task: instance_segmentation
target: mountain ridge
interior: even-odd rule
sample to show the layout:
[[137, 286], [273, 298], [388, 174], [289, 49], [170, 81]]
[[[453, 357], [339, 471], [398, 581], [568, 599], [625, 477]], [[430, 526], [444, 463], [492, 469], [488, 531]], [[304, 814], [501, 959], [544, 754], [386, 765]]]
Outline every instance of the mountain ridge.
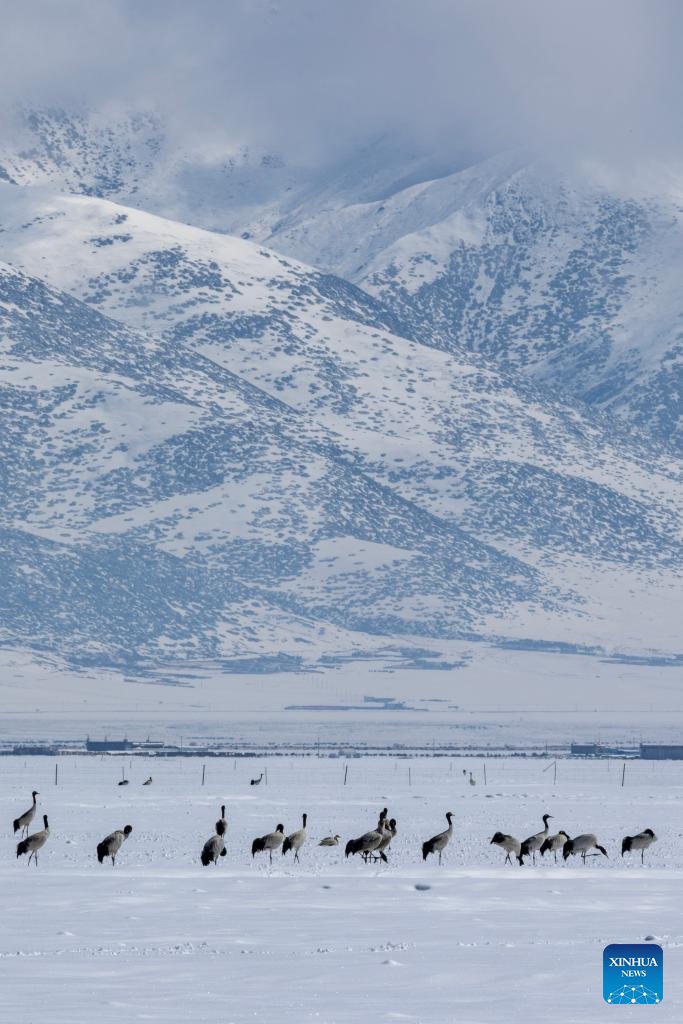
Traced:
[[[330, 626], [385, 635], [502, 638], [535, 635], [538, 642], [594, 642], [596, 624], [586, 633], [589, 569], [614, 595], [625, 572], [646, 602], [680, 559], [680, 530], [675, 526], [681, 467], [665, 452], [570, 406], [563, 406], [523, 378], [508, 379], [463, 353], [445, 353], [388, 333], [373, 301], [348, 285], [248, 243], [191, 229], [93, 198], [63, 198], [6, 186], [2, 193], [4, 255], [48, 272], [66, 290], [48, 302], [49, 290], [36, 281], [6, 290], [7, 332], [19, 355], [45, 358], [68, 337], [67, 363], [93, 359], [92, 332], [100, 329], [108, 339], [98, 371], [132, 374], [146, 399], [160, 387], [167, 402], [177, 393], [196, 402], [205, 426], [191, 424], [157, 444], [152, 462], [144, 450], [95, 488], [99, 515], [85, 518], [102, 538], [122, 534], [198, 563], [244, 568], [259, 569], [262, 598], [296, 615], [322, 614]], [[267, 431], [249, 428], [244, 416], [278, 425], [276, 464], [284, 467], [266, 489], [271, 507], [255, 545], [240, 535], [240, 517], [234, 510], [221, 526], [210, 506], [225, 508], [228, 496], [221, 474], [263, 473], [259, 445]], [[272, 513], [272, 502], [290, 504], [310, 468], [319, 459], [331, 486], [305, 485], [323, 503], [332, 534], [299, 544], [291, 525], [312, 520], [301, 504]], [[609, 647], [616, 641], [602, 608], [597, 633]], [[289, 523], [290, 539], [283, 550], [268, 535]], [[32, 291], [44, 289], [30, 320], [25, 317]], [[159, 516], [145, 512], [145, 488], [151, 491]], [[298, 465], [296, 486], [286, 482], [286, 466]], [[193, 467], [185, 487], [175, 465]], [[72, 480], [68, 487], [71, 503], [83, 493]], [[215, 469], [201, 467], [205, 447]], [[66, 326], [56, 317], [55, 309], [72, 317]], [[231, 425], [221, 426], [217, 415], [231, 415]], [[83, 526], [72, 511], [72, 532]], [[446, 610], [457, 593], [459, 610]], [[457, 559], [447, 552], [456, 537]], [[578, 529], [578, 513], [591, 528]]]
[[[55, 116], [44, 116], [31, 129], [45, 137], [42, 151], [27, 149], [12, 164], [0, 146], [0, 211], [0, 400], [12, 414], [5, 423], [4, 547], [11, 583], [5, 644], [33, 639], [71, 659], [87, 648], [100, 664], [192, 657], [295, 667], [427, 640], [484, 642], [544, 649], [621, 651], [636, 656], [678, 653], [674, 610], [681, 587], [683, 468], [677, 454], [679, 419], [676, 295], [655, 259], [652, 289], [671, 297], [655, 340], [635, 347], [613, 327], [630, 307], [629, 324], [648, 323], [643, 274], [623, 274], [664, 236], [651, 226], [667, 205], [609, 198], [597, 240], [588, 231], [595, 205], [585, 191], [559, 192], [515, 153], [427, 181], [425, 161], [372, 171], [374, 149], [366, 151], [366, 179], [351, 165], [326, 181], [306, 185], [297, 169], [263, 158], [260, 200], [250, 158], [226, 171], [236, 197], [244, 180], [252, 190], [225, 213], [247, 236], [261, 230], [269, 243], [212, 232], [138, 209], [161, 180], [159, 206], [177, 198], [160, 123], [140, 121], [135, 145], [104, 119], [95, 142], [87, 122], [63, 121], [61, 141], [50, 136]], [[149, 606], [126, 609], [126, 593], [139, 587]], [[91, 582], [86, 606], [74, 586], [79, 574]], [[283, 252], [288, 248], [315, 255], [319, 268]], [[200, 213], [208, 219], [221, 194], [218, 184]], [[667, 228], [675, 255], [678, 226], [673, 216]], [[29, 580], [42, 579], [44, 594], [36, 595]], [[92, 636], [78, 628], [78, 609]]]

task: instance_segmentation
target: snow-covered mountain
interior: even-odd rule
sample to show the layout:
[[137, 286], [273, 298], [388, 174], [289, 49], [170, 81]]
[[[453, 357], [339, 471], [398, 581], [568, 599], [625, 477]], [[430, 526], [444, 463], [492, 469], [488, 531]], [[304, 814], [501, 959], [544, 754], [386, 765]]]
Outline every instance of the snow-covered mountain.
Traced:
[[375, 140], [347, 162], [316, 172], [287, 165], [275, 155], [241, 148], [179, 151], [170, 144], [160, 119], [147, 114], [110, 119], [52, 111], [24, 114], [21, 145], [0, 147], [0, 173], [18, 183], [49, 183], [59, 190], [103, 196], [190, 223], [259, 240], [278, 251], [360, 285], [389, 306], [407, 334], [448, 350], [463, 348], [481, 352], [505, 369], [515, 369], [590, 404], [613, 412], [679, 450], [683, 442], [682, 412], [683, 376], [682, 306], [678, 284], [683, 266], [683, 171], [655, 166], [623, 179], [592, 163], [559, 170], [530, 160], [522, 154], [505, 154], [468, 168], [393, 151], [384, 140]]
[[[315, 181], [265, 153], [178, 153], [150, 114], [120, 119], [43, 112], [24, 116], [22, 145], [0, 146], [0, 344], [3, 352], [0, 397], [12, 414], [4, 422], [3, 549], [8, 580], [3, 642], [36, 645], [75, 660], [148, 663], [190, 656], [263, 667], [310, 664], [327, 657], [464, 638], [535, 647], [549, 645], [639, 653], [677, 651], [683, 468], [673, 449], [679, 431], [675, 275], [678, 228], [674, 186], [627, 200], [585, 176], [571, 185], [511, 154], [450, 175], [419, 158], [400, 159], [377, 144]], [[221, 230], [217, 233], [152, 214], [153, 208]]]
[[[10, 447], [22, 454], [5, 515], [26, 564], [26, 534], [39, 549], [40, 574], [61, 563], [42, 554], [45, 543], [78, 557], [73, 576], [107, 580], [107, 593], [87, 598], [100, 657], [121, 656], [127, 634], [136, 657], [192, 652], [200, 657], [261, 658], [357, 650], [423, 638], [473, 637], [634, 650], [675, 649], [676, 629], [671, 597], [681, 556], [681, 466], [672, 456], [610, 421], [559, 400], [522, 377], [502, 374], [466, 351], [447, 353], [395, 334], [401, 324], [386, 307], [352, 285], [241, 239], [208, 233], [96, 198], [66, 196], [6, 185], [0, 189], [0, 252], [17, 270], [5, 269], [2, 302], [6, 387], [24, 380], [32, 399]], [[82, 642], [78, 601], [57, 629], [67, 653]], [[126, 604], [133, 568], [157, 597]], [[21, 587], [13, 607], [21, 609], [26, 637], [34, 628], [32, 598]], [[75, 590], [58, 574], [40, 589], [54, 603]], [[121, 634], [107, 636], [108, 619], [121, 623]]]
[[347, 629], [364, 633], [459, 635], [511, 602], [543, 599], [543, 585], [537, 572], [428, 514], [367, 477], [339, 451], [338, 439], [323, 427], [182, 345], [143, 339], [76, 300], [6, 267], [0, 276], [0, 323], [5, 466], [3, 493], [3, 641], [30, 643], [78, 659], [103, 662], [184, 657], [257, 659], [262, 666], [362, 647], [363, 638], [350, 639]]
[[555, 167], [529, 162], [516, 154], [506, 154], [437, 179], [422, 181], [367, 201], [347, 201], [342, 194], [332, 203], [312, 205], [306, 202], [286, 214], [263, 239], [279, 251], [302, 258], [352, 280], [390, 306], [409, 332], [447, 350], [464, 347], [481, 353], [501, 367], [518, 370], [592, 406], [608, 410], [680, 451], [683, 446], [683, 309], [679, 285], [683, 264], [683, 168], [674, 173], [657, 168], [625, 184], [599, 168], [586, 165], [561, 174]]

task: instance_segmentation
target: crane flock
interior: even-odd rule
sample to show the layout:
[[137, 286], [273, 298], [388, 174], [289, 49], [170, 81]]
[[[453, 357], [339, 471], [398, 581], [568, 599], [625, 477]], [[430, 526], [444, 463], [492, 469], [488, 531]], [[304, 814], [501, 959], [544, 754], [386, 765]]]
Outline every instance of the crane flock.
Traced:
[[[512, 863], [512, 856], [521, 867], [528, 858], [535, 864], [537, 853], [542, 857], [551, 852], [556, 863], [560, 850], [564, 861], [574, 855], [580, 856], [584, 864], [589, 856], [608, 856], [606, 848], [600, 844], [594, 833], [584, 833], [571, 837], [563, 829], [551, 835], [548, 822], [554, 817], [546, 812], [542, 817], [544, 828], [523, 840], [497, 830], [489, 842], [506, 852], [505, 863]], [[346, 842], [345, 859], [359, 854], [365, 863], [388, 862], [389, 849], [398, 832], [397, 822], [386, 807], [381, 810], [375, 827]], [[285, 825], [279, 822], [274, 830], [254, 838], [251, 845], [252, 859], [259, 853], [268, 853], [270, 865], [277, 850], [284, 856], [292, 851], [294, 862], [300, 862], [300, 853], [308, 839], [307, 814], [303, 813], [301, 827], [285, 836]], [[23, 833], [16, 849], [17, 858], [28, 853], [28, 864], [33, 860], [38, 865], [38, 854], [50, 837], [47, 815], [43, 815], [43, 829], [29, 835], [29, 829], [36, 813], [38, 791], [32, 791], [32, 806], [13, 821], [13, 831]], [[203, 866], [216, 865], [227, 855], [226, 839], [228, 830], [225, 805], [220, 806], [220, 818], [215, 823], [213, 832], [201, 847], [200, 861]], [[95, 848], [100, 865], [108, 858], [115, 867], [117, 854], [134, 829], [128, 824], [106, 836]], [[438, 855], [438, 863], [442, 864], [442, 856], [453, 837], [453, 811], [445, 814], [448, 828], [423, 842], [421, 848], [423, 862], [431, 855]], [[635, 835], [622, 838], [621, 855], [640, 852], [642, 865], [645, 851], [658, 839], [653, 830], [648, 828]], [[320, 848], [339, 846], [340, 834], [323, 837], [317, 844]]]
[[[572, 855], [580, 855], [584, 865], [588, 856], [608, 856], [607, 850], [599, 843], [594, 833], [584, 833], [571, 838], [563, 829], [551, 835], [549, 831], [548, 821], [553, 817], [548, 814], [543, 814], [544, 830], [542, 830], [522, 842], [514, 836], [497, 831], [489, 842], [498, 846], [506, 852], [505, 863], [512, 863], [513, 854], [521, 867], [524, 863], [524, 858], [530, 856], [534, 864], [536, 851], [543, 857], [547, 852], [552, 852], [557, 863], [557, 853], [561, 850], [564, 862]], [[647, 829], [635, 836], [623, 838], [621, 855], [638, 849], [641, 853], [641, 863], [644, 863], [644, 852], [657, 838], [652, 829]]]

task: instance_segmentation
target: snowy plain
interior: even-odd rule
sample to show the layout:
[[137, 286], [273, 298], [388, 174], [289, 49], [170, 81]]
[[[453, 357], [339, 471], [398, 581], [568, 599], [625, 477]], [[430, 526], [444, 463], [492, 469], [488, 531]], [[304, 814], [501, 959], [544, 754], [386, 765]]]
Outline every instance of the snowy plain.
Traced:
[[[391, 746], [493, 749], [508, 746], [529, 750], [550, 745], [567, 748], [572, 741], [608, 743], [633, 748], [641, 742], [680, 742], [683, 712], [681, 659], [665, 664], [644, 664], [597, 656], [509, 650], [480, 644], [439, 643], [437, 663], [451, 667], [408, 666], [401, 652], [333, 664], [320, 671], [226, 674], [219, 665], [200, 661], [170, 662], [149, 674], [73, 667], [17, 649], [0, 650], [0, 745], [121, 738], [138, 741], [150, 739], [180, 746], [191, 741], [271, 750], [329, 743], [344, 747], [350, 744], [366, 752]], [[404, 708], [390, 711], [381, 705], [387, 698]]]
[[[0, 808], [5, 824], [0, 863], [3, 909], [0, 919], [0, 1019], [57, 1024], [135, 1020], [178, 1022], [314, 1021], [331, 1024], [361, 1021], [490, 1024], [497, 1020], [597, 1024], [616, 1012], [622, 1020], [680, 1021], [682, 1013], [680, 892], [683, 872], [680, 807], [683, 790], [683, 764], [628, 762], [623, 788], [621, 762], [560, 761], [555, 779], [551, 761], [507, 758], [360, 758], [347, 761], [327, 758], [212, 759], [202, 787], [202, 760], [113, 757], [59, 757], [59, 785], [54, 785], [54, 758], [1, 758]], [[602, 998], [601, 957], [607, 943], [644, 941], [649, 935], [665, 949], [664, 1000], [655, 1011], [649, 1006], [607, 1007]], [[489, 840], [497, 829], [524, 837], [539, 830], [544, 811], [554, 815], [551, 825], [573, 834], [595, 830], [610, 858], [510, 867]], [[37, 869], [16, 859], [10, 821], [29, 803], [31, 788], [39, 789], [39, 813], [48, 812], [52, 832]], [[368, 866], [343, 854], [345, 840], [371, 828], [384, 805], [399, 823], [386, 866]], [[299, 827], [303, 811], [309, 814], [309, 838], [298, 865], [277, 853], [272, 868], [264, 855], [251, 861], [250, 840], [283, 822], [287, 833]], [[227, 856], [216, 867], [202, 868], [198, 855], [224, 803], [228, 806]], [[442, 865], [421, 861], [420, 842], [444, 828], [446, 810], [455, 812], [454, 837]], [[113, 868], [96, 862], [95, 845], [105, 834], [128, 823], [135, 829]], [[622, 836], [652, 827], [660, 839], [646, 854], [645, 863], [619, 854]], [[320, 837], [341, 833], [339, 848], [318, 848]], [[249, 780], [267, 768], [267, 781], [253, 788]], [[123, 770], [129, 786], [117, 786]]]

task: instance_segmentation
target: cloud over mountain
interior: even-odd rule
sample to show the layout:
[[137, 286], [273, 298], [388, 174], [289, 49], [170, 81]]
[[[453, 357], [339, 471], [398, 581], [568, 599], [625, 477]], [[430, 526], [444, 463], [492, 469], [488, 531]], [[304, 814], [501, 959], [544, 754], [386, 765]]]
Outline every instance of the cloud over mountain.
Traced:
[[682, 71], [676, 57], [682, 36], [683, 12], [677, 3], [660, 0], [655, 9], [631, 0], [615, 5], [582, 1], [549, 4], [538, 0], [450, 3], [445, 0], [347, 0], [342, 4], [305, 0], [278, 3], [271, 0], [200, 0], [192, 5], [166, 0], [140, 4], [127, 0], [67, 0], [59, 5], [40, 0], [5, 12], [0, 48], [0, 86], [4, 104], [116, 106], [140, 105], [159, 109], [183, 142], [210, 134], [215, 144], [252, 144], [283, 153], [290, 160], [323, 164], [375, 136], [391, 137], [409, 149], [465, 160], [507, 147], [520, 145], [552, 152], [595, 152], [614, 157], [640, 158], [642, 150], [676, 152], [680, 149]]

